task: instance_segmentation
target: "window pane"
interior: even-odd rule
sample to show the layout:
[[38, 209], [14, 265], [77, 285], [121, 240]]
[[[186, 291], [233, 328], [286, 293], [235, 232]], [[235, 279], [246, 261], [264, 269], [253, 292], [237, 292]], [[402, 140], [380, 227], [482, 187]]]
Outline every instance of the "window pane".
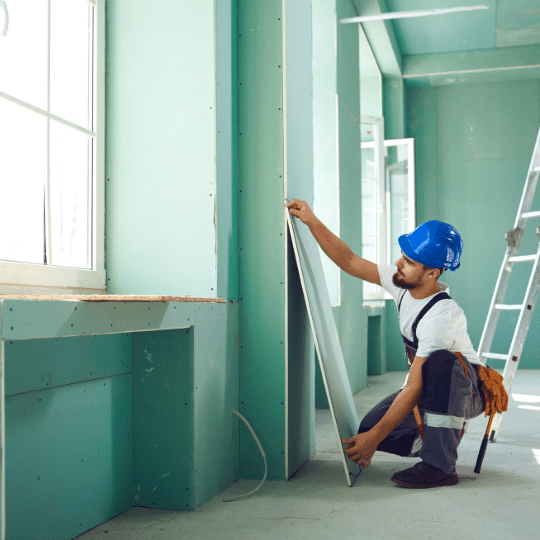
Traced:
[[51, 212], [51, 250], [52, 254], [51, 263], [56, 266], [66, 266], [80, 268], [90, 268], [89, 259], [89, 218], [91, 211], [89, 196], [90, 184], [89, 180], [92, 160], [91, 153], [91, 138], [85, 134], [51, 120], [50, 151], [50, 190]]
[[0, 100], [0, 259], [30, 263], [44, 263], [44, 195], [46, 172], [46, 119], [37, 114], [1, 98]]
[[378, 235], [378, 206], [377, 202], [378, 198], [378, 184], [376, 180], [362, 179], [362, 216], [363, 236], [374, 235]]
[[364, 236], [363, 238], [362, 253], [362, 257], [370, 261], [375, 262], [377, 261], [377, 248], [376, 237], [368, 237]]
[[90, 54], [92, 39], [92, 35], [90, 31], [90, 11], [94, 7], [86, 0], [51, 0], [51, 89], [50, 100], [52, 113], [84, 127], [91, 129], [90, 98], [91, 94], [90, 90], [91, 78], [90, 62], [92, 58]]
[[[390, 227], [391, 257], [393, 261], [397, 260], [402, 253], [397, 240], [400, 235], [411, 232], [413, 225], [409, 223], [408, 163], [405, 144], [399, 147], [389, 148], [389, 163], [387, 167], [390, 196]], [[404, 152], [402, 146], [405, 148]]]
[[47, 106], [47, 41], [48, 19], [48, 3], [43, 0], [18, 0], [7, 2], [9, 10], [9, 27], [6, 36], [0, 36], [0, 90], [17, 98], [45, 110]]

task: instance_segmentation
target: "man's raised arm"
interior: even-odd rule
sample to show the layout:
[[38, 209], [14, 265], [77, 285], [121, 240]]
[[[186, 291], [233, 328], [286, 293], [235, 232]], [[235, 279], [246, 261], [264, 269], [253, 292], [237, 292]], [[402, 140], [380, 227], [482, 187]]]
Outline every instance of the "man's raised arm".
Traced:
[[350, 249], [348, 245], [330, 231], [315, 215], [310, 207], [305, 201], [294, 199], [290, 202], [285, 204], [291, 215], [297, 217], [308, 226], [311, 232], [322, 249], [333, 262], [346, 272], [354, 276], [369, 282], [379, 285], [381, 284], [377, 265], [358, 256]]

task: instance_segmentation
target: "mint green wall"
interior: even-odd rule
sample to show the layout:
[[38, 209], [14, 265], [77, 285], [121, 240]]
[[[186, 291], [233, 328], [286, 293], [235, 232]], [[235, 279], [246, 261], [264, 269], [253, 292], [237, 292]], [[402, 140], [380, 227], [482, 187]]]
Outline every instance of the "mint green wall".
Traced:
[[[239, 116], [238, 139], [239, 162], [239, 281], [240, 329], [240, 411], [248, 420], [257, 434], [267, 456], [269, 479], [285, 479], [285, 297], [284, 162], [282, 11], [281, 1], [253, 2], [247, 0], [238, 2], [238, 96]], [[240, 451], [241, 477], [263, 477], [264, 466], [257, 447], [248, 431], [242, 428], [240, 432]]]
[[[312, 49], [313, 61], [313, 156], [314, 212], [325, 225], [335, 234], [339, 236], [339, 189], [337, 111], [336, 105], [337, 85], [337, 56], [336, 43], [337, 35], [336, 14], [336, 0], [320, 0], [312, 3], [313, 45]], [[335, 307], [340, 305], [340, 269], [320, 250], [321, 260], [331, 303]]]
[[[139, 350], [133, 367], [131, 334], [6, 342], [7, 522], [8, 538], [71, 538], [138, 504], [164, 506], [194, 510], [236, 480], [239, 472], [239, 424], [230, 407], [238, 408], [239, 305], [228, 303], [205, 307], [205, 336], [191, 344], [197, 362], [174, 365], [167, 361], [190, 349], [175, 342], [181, 330], [156, 344], [166, 366], [150, 390], [146, 377], [156, 375]], [[233, 0], [189, 2], [155, 0], [150, 7], [141, 0], [108, 0], [106, 40], [106, 260], [108, 293], [182, 295], [238, 299], [238, 219], [237, 196], [236, 4]], [[58, 321], [53, 317], [39, 318], [39, 302], [28, 309], [28, 319], [39, 321], [31, 329], [46, 334]], [[176, 415], [174, 419], [140, 422], [149, 409], [160, 416], [158, 393]], [[187, 384], [188, 394], [162, 394], [160, 384]], [[120, 320], [125, 329], [138, 325], [127, 305], [118, 304], [130, 313]], [[148, 423], [162, 438], [162, 449], [150, 445]], [[145, 330], [160, 324], [165, 304], [160, 304], [151, 323], [144, 322]], [[212, 443], [225, 450], [218, 460], [206, 450]], [[158, 336], [150, 332], [132, 337], [153, 344]], [[176, 433], [170, 437], [162, 434], [168, 429]], [[179, 431], [190, 435], [179, 439]], [[181, 446], [189, 438], [190, 447]]]
[[405, 89], [402, 77], [384, 77], [383, 82], [383, 113], [384, 119], [385, 139], [400, 139], [405, 137], [405, 119], [407, 115], [405, 107]]
[[[383, 84], [383, 107], [385, 139], [400, 139], [405, 137], [405, 121], [409, 111], [406, 110], [405, 97], [405, 87], [402, 78], [397, 76], [384, 77]], [[382, 329], [386, 347], [386, 370], [391, 371], [407, 371], [409, 366], [404, 354], [403, 343], [398, 323], [397, 309], [393, 300], [386, 300], [385, 305], [385, 315], [384, 319], [385, 324]], [[415, 165], [418, 169], [423, 167], [424, 163], [417, 152]], [[426, 157], [432, 159], [431, 155]]]
[[133, 471], [132, 359], [131, 335], [122, 335], [73, 337], [61, 339], [13, 340], [5, 343], [6, 401], [6, 516], [7, 538], [46, 538], [69, 539], [132, 507]]
[[[305, 307], [286, 228], [284, 202], [295, 197], [313, 202], [313, 180], [311, 74], [311, 4], [309, 0], [283, 2], [279, 0], [257, 2], [247, 1], [238, 2], [239, 214], [240, 389], [240, 410], [252, 425], [265, 451], [268, 463], [268, 480], [289, 478], [314, 452], [313, 345]], [[242, 477], [262, 477], [264, 470], [262, 459], [248, 430], [240, 429], [240, 464]]]
[[230, 301], [238, 299], [238, 128], [238, 107], [237, 80], [238, 76], [237, 39], [237, 0], [220, 0], [215, 3], [217, 25], [216, 30], [216, 135], [217, 206], [216, 212], [217, 245], [216, 263], [217, 267], [217, 297]]
[[[283, 17], [285, 21], [285, 43], [284, 80], [285, 84], [284, 109], [286, 114], [285, 147], [286, 152], [285, 169], [285, 200], [296, 198], [307, 200], [314, 204], [313, 109], [312, 28], [310, 23], [312, 11], [312, 0], [288, 0], [283, 5]], [[286, 299], [287, 319], [286, 396], [286, 408], [285, 475], [290, 478], [315, 452], [315, 400], [314, 396], [315, 364], [315, 347], [302, 289], [300, 284], [291, 242], [288, 241], [286, 262], [287, 272], [287, 290]]]
[[[356, 12], [353, 2], [349, 0], [319, 2], [313, 6], [314, 36], [314, 123], [315, 207], [317, 215], [358, 254], [362, 252], [361, 225], [360, 118], [360, 54], [363, 50], [361, 46], [358, 26], [336, 24], [336, 19], [355, 16]], [[333, 300], [333, 308], [352, 392], [356, 393], [367, 384], [367, 313], [363, 306], [363, 295], [362, 282], [340, 270], [322, 253], [326, 277]], [[321, 408], [329, 407], [320, 371], [317, 366], [316, 383], [316, 407]], [[365, 68], [369, 87], [373, 87], [374, 65]], [[373, 107], [381, 106], [374, 100]], [[339, 283], [339, 291], [335, 290]]]
[[[312, 4], [313, 44], [312, 48], [313, 78], [313, 171], [314, 196], [313, 209], [318, 218], [335, 234], [339, 236], [339, 185], [337, 111], [336, 105], [337, 87], [337, 49], [336, 0], [321, 0]], [[319, 249], [323, 269], [333, 311], [339, 334], [340, 290], [340, 279], [341, 269]], [[317, 354], [315, 352], [315, 408], [329, 408], [328, 401]]]
[[[540, 121], [540, 80], [429, 88], [408, 88], [407, 93], [407, 135], [416, 139], [417, 187], [417, 223], [432, 219], [440, 219], [454, 225], [465, 240], [461, 269], [445, 273], [444, 279], [450, 286], [451, 294], [464, 310], [468, 319], [469, 331], [474, 347], [478, 345], [506, 246], [503, 234], [513, 226]], [[537, 369], [540, 365], [540, 335], [533, 329], [539, 325], [539, 313], [535, 311], [520, 363], [520, 368]], [[506, 318], [501, 317], [496, 338], [492, 347], [494, 352], [507, 353], [517, 316], [509, 313]], [[516, 265], [507, 295], [507, 303], [521, 303], [530, 267]], [[538, 243], [535, 231], [537, 223], [530, 222], [519, 254], [535, 253]], [[493, 367], [502, 367], [502, 362], [490, 361]], [[389, 357], [389, 370], [393, 361]], [[534, 210], [539, 207], [538, 198]]]
[[361, 114], [364, 116], [382, 117], [383, 112], [382, 101], [382, 77], [372, 50], [361, 25], [359, 25], [359, 53], [360, 75], [360, 92]]
[[[237, 303], [177, 303], [38, 301], [0, 299], [1, 337], [5, 346], [6, 395], [6, 515], [7, 538], [36, 538], [68, 540], [136, 505], [165, 509], [194, 510], [231, 485], [238, 477], [238, 419], [232, 415], [232, 407], [238, 410], [239, 307]], [[207, 451], [213, 445], [223, 450], [217, 455]]]
[[[340, 214], [340, 237], [355, 253], [362, 254], [360, 145], [360, 92], [359, 61], [359, 30], [355, 24], [337, 24], [337, 63], [339, 178]], [[340, 340], [353, 394], [367, 385], [367, 311], [362, 307], [363, 299], [363, 282], [341, 271]], [[356, 11], [351, 0], [336, 0], [337, 19], [356, 16]]]
[[235, 50], [232, 44], [233, 10], [231, 0], [216, 3], [212, 0], [185, 3], [174, 0], [156, 0], [148, 10], [148, 2], [111, 0], [107, 2], [107, 40], [106, 247], [107, 291], [111, 293], [136, 294], [163, 294], [235, 298], [237, 287], [234, 179], [235, 163], [233, 156], [235, 141], [232, 82]]

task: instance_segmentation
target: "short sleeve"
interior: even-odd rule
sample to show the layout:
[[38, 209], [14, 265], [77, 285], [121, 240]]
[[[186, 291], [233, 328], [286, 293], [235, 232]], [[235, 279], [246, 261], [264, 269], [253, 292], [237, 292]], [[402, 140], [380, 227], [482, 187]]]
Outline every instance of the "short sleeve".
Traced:
[[397, 266], [393, 265], [378, 265], [379, 277], [381, 282], [381, 286], [388, 292], [390, 293], [396, 302], [400, 293], [404, 290], [394, 285], [393, 281], [393, 277], [397, 270]]

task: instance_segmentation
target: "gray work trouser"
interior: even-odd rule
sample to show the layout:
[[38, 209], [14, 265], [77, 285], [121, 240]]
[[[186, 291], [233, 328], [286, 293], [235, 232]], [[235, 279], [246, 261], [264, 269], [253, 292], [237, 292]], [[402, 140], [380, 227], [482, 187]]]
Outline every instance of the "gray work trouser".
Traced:
[[[431, 354], [422, 367], [423, 390], [418, 406], [423, 419], [425, 434], [423, 443], [420, 439], [417, 425], [413, 412], [386, 437], [378, 446], [377, 450], [410, 457], [419, 457], [429, 464], [450, 473], [454, 471], [457, 458], [457, 448], [462, 438], [465, 421], [478, 416], [484, 412], [484, 400], [479, 379], [471, 364], [463, 357], [463, 366], [455, 354], [445, 350], [438, 350]], [[381, 420], [401, 390], [380, 401], [361, 421], [358, 433], [367, 432]]]

